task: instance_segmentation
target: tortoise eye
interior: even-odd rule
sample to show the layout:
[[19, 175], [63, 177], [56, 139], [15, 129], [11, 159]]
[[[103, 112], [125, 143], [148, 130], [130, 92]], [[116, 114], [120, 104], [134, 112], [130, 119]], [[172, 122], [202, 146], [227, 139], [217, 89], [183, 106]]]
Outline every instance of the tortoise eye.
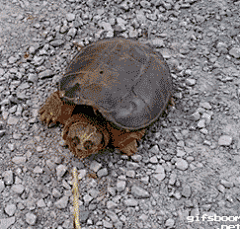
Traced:
[[92, 141], [87, 140], [87, 141], [84, 142], [84, 147], [86, 150], [91, 149], [94, 144]]
[[72, 141], [74, 145], [74, 146], [78, 145], [80, 141], [78, 137], [77, 136], [73, 136], [75, 137], [72, 139]]

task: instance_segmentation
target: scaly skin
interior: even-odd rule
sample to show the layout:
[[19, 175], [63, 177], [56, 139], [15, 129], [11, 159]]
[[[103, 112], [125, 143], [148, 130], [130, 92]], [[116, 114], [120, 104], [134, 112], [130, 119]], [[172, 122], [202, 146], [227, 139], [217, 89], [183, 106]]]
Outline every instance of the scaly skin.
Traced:
[[55, 123], [59, 122], [63, 124], [65, 124], [68, 119], [70, 118], [75, 107], [75, 105], [71, 105], [64, 103], [61, 99], [59, 95], [59, 91], [55, 91], [57, 92], [52, 93], [50, 97], [46, 100], [45, 104], [40, 108], [39, 112], [40, 116], [40, 120], [47, 123], [48, 126], [51, 123]]
[[60, 99], [59, 91], [56, 91], [48, 98], [43, 106], [39, 111], [40, 116], [40, 120], [47, 123], [47, 124], [59, 122], [64, 125], [62, 136], [69, 148], [76, 156], [80, 158], [84, 158], [92, 154], [96, 153], [100, 150], [106, 147], [111, 139], [113, 146], [117, 148], [121, 151], [129, 156], [137, 152], [137, 140], [140, 140], [145, 133], [145, 130], [135, 131], [129, 132], [126, 130], [120, 130], [113, 128], [109, 122], [105, 123], [101, 123], [97, 122], [94, 118], [90, 118], [83, 114], [71, 115], [76, 105], [71, 105], [64, 102]]
[[84, 158], [92, 154], [96, 154], [100, 150], [104, 148], [108, 145], [109, 141], [109, 134], [106, 128], [92, 119], [88, 118], [85, 114], [77, 114], [68, 119], [63, 130], [62, 136], [65, 141], [68, 145], [70, 149], [76, 156], [80, 158]]
[[143, 129], [141, 130], [128, 132], [124, 130], [120, 130], [113, 128], [108, 122], [107, 124], [108, 130], [110, 134], [113, 146], [129, 156], [130, 156], [137, 152], [137, 140], [140, 140], [143, 136], [145, 133], [145, 129]]

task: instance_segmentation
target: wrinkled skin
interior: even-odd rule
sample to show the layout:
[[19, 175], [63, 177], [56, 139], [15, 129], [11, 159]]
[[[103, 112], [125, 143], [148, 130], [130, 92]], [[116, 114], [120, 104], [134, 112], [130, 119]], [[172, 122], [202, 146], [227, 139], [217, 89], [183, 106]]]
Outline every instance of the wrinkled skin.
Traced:
[[39, 111], [40, 116], [40, 120], [47, 123], [47, 124], [60, 122], [64, 125], [62, 136], [69, 148], [76, 156], [80, 158], [84, 158], [92, 154], [96, 153], [107, 146], [110, 141], [113, 145], [121, 151], [129, 156], [133, 154], [137, 151], [137, 140], [141, 139], [145, 132], [145, 130], [133, 131], [129, 132], [125, 130], [116, 129], [108, 122], [103, 123], [98, 121], [93, 117], [89, 117], [86, 115], [81, 113], [72, 115], [75, 105], [68, 104], [61, 100], [59, 93], [59, 91], [56, 91], [48, 98], [43, 106]]

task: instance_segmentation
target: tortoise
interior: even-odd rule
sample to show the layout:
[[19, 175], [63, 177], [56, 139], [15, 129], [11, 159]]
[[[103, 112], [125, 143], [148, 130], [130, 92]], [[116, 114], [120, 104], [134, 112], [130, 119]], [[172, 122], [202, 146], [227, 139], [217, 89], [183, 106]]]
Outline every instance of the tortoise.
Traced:
[[129, 156], [133, 154], [137, 151], [137, 140], [141, 139], [145, 133], [145, 129], [151, 124], [156, 121], [166, 108], [171, 98], [172, 92], [172, 79], [169, 68], [162, 55], [151, 47], [136, 40], [125, 38], [113, 38], [109, 39], [104, 39], [91, 44], [81, 49], [69, 64], [60, 80], [58, 90], [49, 97], [39, 111], [40, 119], [48, 124], [58, 122], [63, 124], [62, 136], [71, 151], [79, 158], [84, 158], [103, 149], [111, 143], [113, 146]]

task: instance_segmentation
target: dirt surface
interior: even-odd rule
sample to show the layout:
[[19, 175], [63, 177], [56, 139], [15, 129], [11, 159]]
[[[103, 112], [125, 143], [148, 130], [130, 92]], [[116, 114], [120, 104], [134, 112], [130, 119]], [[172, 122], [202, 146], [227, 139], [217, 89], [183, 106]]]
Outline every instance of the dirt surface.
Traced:
[[[0, 6], [0, 175], [0, 229], [39, 228], [73, 228], [72, 168], [76, 167], [79, 175], [80, 209], [80, 220], [82, 229], [116, 228], [121, 229], [173, 228], [180, 229], [240, 228], [240, 35], [240, 1], [153, 0], [149, 1], [83, 1], [79, 0], [59, 1], [1, 1]], [[175, 87], [174, 95], [175, 107], [169, 109], [167, 113], [151, 126], [139, 144], [138, 153], [129, 157], [110, 147], [103, 152], [81, 160], [72, 155], [61, 138], [62, 125], [52, 126], [48, 128], [39, 121], [38, 110], [52, 92], [56, 90], [58, 81], [68, 62], [76, 52], [78, 47], [100, 39], [114, 36], [121, 36], [135, 38], [154, 46], [156, 50], [162, 53], [171, 69]]]

